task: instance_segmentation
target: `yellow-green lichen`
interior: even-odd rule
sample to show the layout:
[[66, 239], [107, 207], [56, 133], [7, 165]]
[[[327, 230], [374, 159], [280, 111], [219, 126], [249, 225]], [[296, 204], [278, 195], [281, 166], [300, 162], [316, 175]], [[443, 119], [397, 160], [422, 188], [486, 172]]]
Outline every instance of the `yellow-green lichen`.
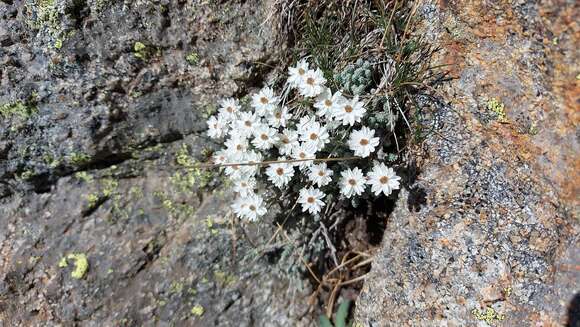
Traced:
[[34, 175], [35, 174], [34, 171], [30, 170], [26, 170], [19, 176], [24, 180], [30, 180]]
[[186, 60], [189, 64], [193, 66], [198, 64], [199, 60], [198, 54], [195, 52], [191, 52], [191, 53], [187, 55]]
[[87, 198], [88, 206], [90, 208], [94, 208], [97, 204], [100, 198], [99, 195], [95, 194], [89, 194], [85, 197]]
[[134, 56], [140, 59], [144, 60], [148, 58], [150, 53], [149, 49], [147, 47], [144, 43], [138, 41], [134, 43], [133, 50]]
[[494, 98], [491, 99], [487, 101], [487, 109], [495, 113], [496, 117], [499, 122], [504, 123], [508, 122], [504, 104]]
[[237, 281], [237, 277], [233, 275], [231, 275], [221, 271], [214, 271], [214, 277], [217, 282], [223, 286], [229, 286], [233, 284]]
[[116, 180], [112, 179], [106, 179], [102, 181], [102, 192], [103, 196], [108, 197], [110, 197], [116, 190], [118, 186], [118, 182]]
[[54, 44], [55, 49], [61, 49], [63, 44], [63, 40], [59, 38], [58, 40], [57, 38]]
[[173, 281], [170, 286], [169, 291], [170, 294], [181, 293], [184, 287], [184, 284], [181, 282]]
[[43, 154], [41, 158], [42, 158], [43, 162], [51, 168], [55, 168], [60, 164], [60, 160], [57, 159], [52, 156], [51, 154], [47, 153], [45, 154]]
[[64, 258], [61, 258], [58, 264], [58, 267], [61, 268], [66, 268], [68, 265], [66, 258], [67, 257], [62, 257]]
[[509, 297], [512, 293], [512, 288], [510, 287], [506, 287], [505, 289], [504, 287], [503, 293], [504, 291], [504, 295], [506, 298]]
[[91, 157], [86, 154], [77, 152], [73, 152], [67, 156], [68, 162], [73, 165], [76, 166], [81, 166], [89, 162]]
[[191, 310], [191, 314], [192, 314], [199, 317], [203, 315], [205, 311], [203, 307], [200, 305], [195, 305]]
[[74, 177], [86, 183], [92, 183], [93, 179], [93, 177], [86, 172], [83, 171], [75, 173]]
[[89, 264], [87, 256], [83, 253], [73, 253], [64, 257], [60, 260], [58, 266], [61, 268], [65, 268], [69, 266], [67, 260], [72, 260], [74, 263], [74, 268], [71, 273], [71, 277], [77, 279], [83, 279], [86, 274], [89, 268]]
[[484, 311], [481, 311], [477, 309], [472, 309], [472, 313], [475, 317], [477, 320], [484, 321], [490, 325], [491, 325], [496, 321], [501, 321], [505, 319], [505, 315], [497, 313], [493, 308], [489, 307]]
[[4, 118], [18, 117], [22, 119], [27, 119], [31, 116], [37, 112], [37, 108], [31, 105], [28, 105], [20, 101], [12, 103], [6, 103], [0, 106], [0, 116]]

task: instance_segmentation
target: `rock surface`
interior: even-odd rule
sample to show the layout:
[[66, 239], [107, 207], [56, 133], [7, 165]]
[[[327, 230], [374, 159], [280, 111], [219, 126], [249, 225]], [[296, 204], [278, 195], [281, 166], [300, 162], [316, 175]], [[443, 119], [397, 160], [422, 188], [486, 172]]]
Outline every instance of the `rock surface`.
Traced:
[[423, 34], [440, 49], [434, 63], [447, 64], [453, 79], [440, 89], [444, 102], [432, 109], [432, 119], [435, 129], [415, 153], [420, 174], [407, 190], [402, 191], [395, 211], [389, 219], [382, 246], [374, 261], [371, 273], [357, 302], [356, 318], [363, 326], [454, 326], [489, 325], [518, 326], [522, 325], [549, 326], [563, 325], [573, 318], [571, 302], [580, 289], [580, 258], [578, 212], [579, 152], [578, 135], [580, 88], [578, 77], [580, 66], [578, 8], [573, 1], [428, 1], [419, 8], [423, 21]]
[[[265, 23], [272, 3], [163, 0], [159, 1], [127, 1], [13, 0], [0, 2], [0, 103], [3, 109], [0, 119], [0, 326], [174, 326], [193, 325], [204, 326], [301, 325], [310, 323], [305, 295], [288, 286], [292, 282], [257, 252], [253, 244], [262, 244], [274, 233], [270, 227], [249, 228], [233, 225], [227, 212], [227, 195], [206, 193], [214, 186], [207, 171], [183, 169], [194, 160], [204, 160], [203, 149], [212, 145], [200, 132], [205, 129], [205, 114], [222, 96], [242, 96], [261, 84], [276, 56], [273, 29]], [[86, 256], [89, 270], [69, 255]]]

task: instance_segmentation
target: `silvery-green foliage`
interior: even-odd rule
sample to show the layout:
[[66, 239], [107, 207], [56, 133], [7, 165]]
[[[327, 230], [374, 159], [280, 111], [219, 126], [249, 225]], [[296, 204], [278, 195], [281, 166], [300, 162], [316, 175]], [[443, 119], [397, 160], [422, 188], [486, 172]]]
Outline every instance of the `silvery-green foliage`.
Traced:
[[362, 95], [372, 86], [373, 82], [372, 76], [373, 74], [373, 68], [371, 62], [359, 59], [353, 64], [349, 64], [339, 73], [335, 75], [335, 79], [344, 90], [354, 95]]

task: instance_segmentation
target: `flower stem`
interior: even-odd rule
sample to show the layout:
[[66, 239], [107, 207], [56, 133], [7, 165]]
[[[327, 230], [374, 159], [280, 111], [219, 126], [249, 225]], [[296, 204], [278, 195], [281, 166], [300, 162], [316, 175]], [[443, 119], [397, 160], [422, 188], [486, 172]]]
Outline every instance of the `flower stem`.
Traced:
[[247, 166], [251, 165], [262, 166], [266, 166], [271, 164], [288, 163], [305, 162], [303, 161], [323, 162], [342, 161], [362, 159], [356, 155], [352, 157], [324, 158], [297, 159], [283, 160], [276, 160], [256, 162], [242, 162], [236, 163], [214, 164], [207, 163], [205, 164], [198, 164], [190, 166], [183, 166], [186, 168], [211, 168], [233, 166]]

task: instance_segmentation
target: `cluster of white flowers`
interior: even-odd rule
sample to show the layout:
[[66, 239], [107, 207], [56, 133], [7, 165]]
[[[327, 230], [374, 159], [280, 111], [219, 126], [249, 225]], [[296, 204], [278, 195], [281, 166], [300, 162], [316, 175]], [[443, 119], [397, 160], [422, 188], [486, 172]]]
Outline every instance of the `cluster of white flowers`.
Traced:
[[326, 86], [326, 80], [320, 69], [311, 69], [305, 59], [289, 69], [288, 87], [313, 105], [309, 110], [304, 110], [303, 100], [301, 106], [288, 106], [270, 87], [265, 87], [252, 96], [250, 107], [244, 110], [237, 99], [226, 99], [222, 101], [217, 115], [208, 119], [208, 134], [211, 138], [223, 140], [224, 148], [213, 155], [213, 163], [223, 165], [225, 174], [232, 180], [237, 197], [232, 206], [233, 210], [239, 217], [254, 221], [267, 212], [264, 199], [256, 193], [258, 182], [267, 180], [283, 191], [293, 179], [304, 185], [296, 198], [305, 213], [318, 214], [325, 205], [324, 199], [326, 195], [321, 189], [330, 185], [334, 179], [339, 186], [341, 195], [346, 198], [361, 195], [369, 185], [373, 195], [389, 195], [399, 187], [399, 178], [393, 170], [382, 163], [375, 163], [373, 168], [365, 175], [361, 169], [356, 167], [335, 173], [324, 160], [333, 155], [329, 144], [344, 143], [344, 137], [350, 133], [346, 144], [356, 157], [367, 158], [378, 149], [380, 142], [373, 129], [360, 125], [366, 113], [365, 104], [356, 96], [349, 99], [339, 91], [334, 92]]

